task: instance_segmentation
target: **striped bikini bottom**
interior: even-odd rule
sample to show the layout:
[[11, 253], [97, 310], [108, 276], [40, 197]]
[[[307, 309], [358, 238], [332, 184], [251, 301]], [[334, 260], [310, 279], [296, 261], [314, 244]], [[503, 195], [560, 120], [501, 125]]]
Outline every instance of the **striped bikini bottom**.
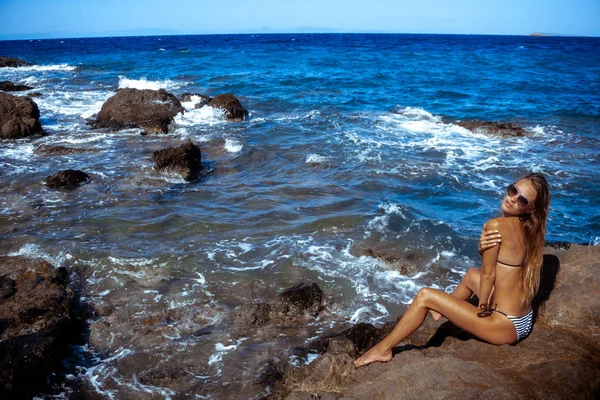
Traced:
[[514, 316], [510, 316], [500, 311], [493, 309], [495, 311], [504, 315], [511, 320], [515, 328], [517, 335], [517, 342], [523, 339], [529, 335], [532, 329], [533, 325], [533, 310], [523, 316], [519, 317]]

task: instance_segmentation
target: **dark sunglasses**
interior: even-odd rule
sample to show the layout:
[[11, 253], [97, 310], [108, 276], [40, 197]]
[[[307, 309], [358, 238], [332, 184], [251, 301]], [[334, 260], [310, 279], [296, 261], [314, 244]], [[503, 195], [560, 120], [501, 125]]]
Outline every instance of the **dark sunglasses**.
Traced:
[[525, 208], [529, 205], [529, 201], [524, 194], [522, 194], [514, 184], [509, 184], [506, 189], [506, 191], [509, 197], [513, 197], [518, 194], [517, 201], [517, 206], [520, 208]]

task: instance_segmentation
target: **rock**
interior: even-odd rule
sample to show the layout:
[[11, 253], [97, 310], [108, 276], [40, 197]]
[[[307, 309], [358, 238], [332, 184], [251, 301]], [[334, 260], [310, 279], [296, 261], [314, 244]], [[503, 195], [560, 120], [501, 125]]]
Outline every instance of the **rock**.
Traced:
[[273, 359], [269, 359], [262, 362], [256, 378], [255, 383], [259, 385], [272, 387], [279, 381], [283, 380], [284, 376], [281, 365], [277, 360]]
[[34, 149], [34, 154], [38, 155], [47, 156], [60, 156], [65, 155], [86, 153], [93, 152], [99, 152], [99, 149], [89, 149], [73, 148], [62, 146], [56, 145], [58, 146], [46, 145], [40, 145]]
[[194, 108], [197, 109], [204, 107], [204, 106], [209, 104], [209, 102], [213, 99], [210, 97], [205, 95], [199, 94], [198, 94], [185, 93], [181, 95], [179, 99], [181, 103], [194, 102]]
[[336, 355], [342, 347], [344, 350], [349, 342], [352, 346], [351, 351], [346, 351], [346, 353], [352, 356], [363, 353], [374, 345], [383, 338], [382, 334], [382, 330], [375, 328], [373, 325], [365, 323], [359, 323], [339, 333], [329, 334], [315, 340], [307, 345], [308, 349], [322, 354], [326, 351]]
[[71, 189], [75, 188], [84, 183], [90, 179], [89, 175], [81, 171], [77, 170], [72, 170], [68, 170], [60, 171], [51, 176], [48, 177], [46, 181], [47, 186], [51, 188], [62, 188]]
[[16, 85], [13, 83], [9, 81], [3, 81], [1, 82], [0, 83], [0, 90], [8, 92], [9, 91], [24, 91], [33, 89], [33, 87], [30, 87], [26, 85]]
[[153, 160], [156, 162], [155, 169], [162, 172], [179, 173], [186, 181], [191, 181], [196, 179], [200, 176], [201, 170], [201, 151], [200, 147], [191, 142], [189, 142], [178, 147], [172, 147], [158, 151], [153, 153]]
[[143, 129], [148, 133], [156, 134], [167, 133], [169, 125], [177, 114], [184, 111], [179, 100], [173, 95], [167, 92], [164, 89], [156, 90], [145, 89], [143, 90], [128, 88], [117, 90], [116, 94], [104, 103], [95, 121], [89, 123], [95, 128], [105, 128], [113, 130], [125, 129], [135, 127]]
[[0, 398], [30, 398], [46, 385], [47, 374], [59, 363], [61, 358], [66, 353], [69, 341], [80, 333], [78, 322], [72, 313], [75, 302], [75, 296], [72, 290], [67, 287], [68, 274], [65, 268], [55, 268], [47, 262], [16, 257], [0, 257], [0, 268], [2, 295], [0, 302], [0, 321], [4, 321], [4, 327], [0, 329]]
[[[600, 246], [584, 246], [572, 245], [568, 250], [546, 247], [544, 258], [544, 268], [539, 292], [534, 302], [537, 320], [529, 337], [515, 345], [494, 346], [475, 339], [449, 322], [435, 321], [428, 318], [424, 325], [394, 349], [394, 357], [389, 363], [377, 363], [355, 370], [347, 365], [351, 360], [348, 342], [343, 339], [349, 330], [329, 337], [328, 351], [310, 364], [292, 371], [276, 389], [272, 397], [276, 399], [295, 399], [310, 398], [305, 394], [330, 393], [357, 400], [378, 398], [385, 399], [405, 398], [409, 399], [434, 398], [441, 399], [586, 399], [597, 398], [600, 391], [600, 297], [598, 293], [600, 278], [597, 274]], [[390, 323], [379, 332], [385, 335], [394, 324]], [[365, 327], [366, 332], [377, 328]]]
[[39, 119], [40, 115], [39, 110], [35, 102], [28, 97], [14, 96], [10, 94], [0, 92], [0, 139], [15, 139], [22, 138], [34, 135], [44, 135]]
[[538, 295], [542, 307], [537, 318], [538, 325], [544, 325], [551, 329], [559, 329], [578, 339], [589, 346], [600, 349], [600, 275], [596, 272], [600, 264], [600, 246], [584, 246], [573, 244], [568, 251], [560, 249], [546, 248], [544, 259], [544, 266], [551, 274], [556, 274], [556, 280], [547, 279], [542, 282]]
[[382, 261], [387, 264], [390, 268], [398, 270], [403, 275], [412, 275], [418, 272], [422, 265], [422, 262], [417, 262], [415, 254], [411, 253], [406, 254], [392, 251], [385, 251], [375, 250], [371, 248], [367, 248], [362, 254]]
[[25, 61], [17, 58], [7, 57], [0, 57], [0, 68], [7, 67], [15, 67], [30, 66], [34, 64], [32, 64]]
[[271, 307], [269, 304], [260, 302], [262, 303], [251, 304], [251, 308], [247, 314], [249, 317], [248, 323], [252, 325], [262, 325], [266, 323], [270, 320]]
[[295, 317], [303, 315], [312, 316], [316, 316], [324, 307], [324, 294], [320, 287], [315, 283], [307, 284], [302, 283], [287, 289], [278, 295], [278, 299], [274, 307], [277, 312], [289, 317]]
[[44, 96], [43, 95], [43, 94], [39, 92], [33, 92], [28, 94], [28, 97], [35, 98]]
[[226, 110], [226, 116], [230, 121], [239, 122], [243, 121], [247, 118], [248, 114], [247, 110], [244, 108], [237, 98], [230, 93], [220, 94], [214, 97], [208, 104], [210, 106], [214, 108]]
[[527, 133], [520, 125], [513, 123], [508, 123], [484, 121], [479, 121], [476, 120], [472, 121], [457, 121], [455, 124], [469, 130], [474, 133], [504, 137], [519, 137], [527, 135]]

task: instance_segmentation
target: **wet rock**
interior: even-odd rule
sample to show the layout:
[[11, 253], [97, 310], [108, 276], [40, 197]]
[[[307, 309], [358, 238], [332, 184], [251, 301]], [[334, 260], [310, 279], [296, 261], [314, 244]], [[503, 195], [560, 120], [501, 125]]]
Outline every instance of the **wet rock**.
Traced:
[[16, 293], [16, 281], [8, 276], [1, 276], [0, 279], [0, 302], [10, 297]]
[[420, 269], [422, 265], [416, 258], [415, 254], [410, 253], [406, 254], [398, 252], [376, 250], [369, 248], [363, 251], [363, 255], [377, 259], [387, 264], [390, 268], [398, 270], [403, 275], [411, 275], [417, 273]]
[[202, 169], [201, 164], [201, 148], [192, 142], [188, 142], [178, 147], [172, 147], [158, 151], [153, 153], [153, 159], [156, 163], [155, 167], [157, 171], [162, 172], [176, 173], [181, 175], [187, 181], [191, 181], [197, 179], [200, 175]]
[[[329, 339], [329, 350], [310, 364], [291, 372], [272, 396], [276, 399], [304, 398], [305, 394], [332, 393], [355, 399], [435, 398], [454, 399], [474, 398], [511, 399], [541, 398], [546, 399], [573, 399], [596, 398], [600, 390], [600, 298], [597, 294], [600, 280], [596, 272], [600, 255], [600, 246], [583, 246], [573, 245], [567, 250], [546, 247], [541, 287], [533, 307], [539, 312], [531, 336], [515, 345], [494, 346], [476, 339], [448, 322], [427, 320], [425, 324], [394, 349], [394, 357], [389, 363], [376, 363], [356, 370], [344, 366], [352, 361], [347, 342], [339, 342], [341, 334]], [[381, 336], [390, 331], [393, 323], [381, 329]]]
[[33, 98], [42, 97], [43, 95], [42, 93], [38, 92], [34, 92], [30, 93], [26, 96]]
[[40, 145], [34, 149], [34, 154], [44, 156], [61, 156], [66, 155], [86, 153], [93, 152], [99, 152], [99, 149], [92, 149], [74, 148], [57, 145]]
[[68, 275], [64, 268], [55, 268], [47, 262], [16, 257], [0, 257], [0, 268], [2, 295], [0, 302], [0, 326], [0, 366], [0, 398], [29, 398], [45, 386], [47, 374], [55, 367], [67, 350], [67, 344], [74, 336], [79, 334], [79, 326], [73, 313], [75, 298], [73, 291], [67, 287]]
[[209, 104], [209, 102], [213, 99], [210, 97], [205, 95], [199, 94], [198, 94], [185, 93], [181, 95], [179, 99], [181, 103], [188, 102], [194, 102], [194, 108], [197, 109], [204, 107], [204, 106]]
[[16, 96], [6, 93], [0, 92], [0, 139], [16, 139], [36, 135], [44, 135], [39, 119], [40, 117], [39, 109], [34, 101], [28, 97]]
[[281, 365], [279, 361], [275, 359], [269, 359], [262, 362], [256, 378], [255, 383], [259, 385], [272, 387], [279, 381], [283, 380], [284, 376]]
[[34, 65], [21, 59], [10, 57], [0, 57], [0, 68], [7, 67], [18, 67], [29, 66]]
[[474, 133], [504, 137], [518, 137], [527, 135], [527, 132], [520, 125], [513, 123], [509, 123], [485, 121], [479, 121], [476, 120], [472, 121], [457, 121], [455, 124], [469, 130]]
[[87, 182], [90, 178], [88, 174], [78, 170], [63, 170], [65, 171], [60, 171], [51, 176], [46, 179], [46, 183], [48, 187], [53, 188], [61, 188], [72, 189], [77, 187], [83, 183]]
[[346, 353], [352, 356], [363, 353], [374, 345], [383, 338], [382, 331], [370, 324], [364, 323], [359, 323], [339, 333], [329, 334], [315, 340], [308, 345], [307, 349], [321, 354], [327, 351], [336, 354], [342, 349], [346, 347], [349, 342], [352, 346], [351, 351], [346, 351]]
[[248, 322], [252, 325], [262, 325], [266, 323], [270, 320], [271, 308], [270, 304], [264, 303], [257, 303], [250, 306], [250, 310], [246, 315], [250, 316]]
[[169, 125], [177, 114], [184, 111], [179, 100], [173, 95], [163, 89], [157, 90], [124, 88], [117, 90], [116, 94], [104, 103], [95, 121], [89, 123], [95, 128], [104, 128], [115, 130], [137, 127], [143, 129], [148, 133], [154, 134], [167, 133]]
[[3, 81], [1, 82], [0, 83], [0, 90], [7, 92], [10, 91], [24, 91], [33, 89], [34, 88], [26, 85], [16, 85], [13, 83], [9, 81]]
[[248, 117], [248, 112], [242, 105], [238, 99], [230, 93], [216, 95], [208, 104], [208, 105], [214, 108], [226, 110], [226, 116], [230, 121], [239, 122], [243, 121]]
[[280, 293], [274, 307], [277, 312], [286, 316], [293, 317], [302, 315], [315, 316], [324, 308], [324, 294], [320, 287], [315, 283], [307, 284], [302, 283], [287, 289]]

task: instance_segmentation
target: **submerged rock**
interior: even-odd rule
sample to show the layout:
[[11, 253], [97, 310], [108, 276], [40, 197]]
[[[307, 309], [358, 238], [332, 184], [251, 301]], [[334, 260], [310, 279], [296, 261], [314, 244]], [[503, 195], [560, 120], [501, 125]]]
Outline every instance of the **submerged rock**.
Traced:
[[230, 93], [216, 95], [208, 104], [208, 105], [214, 108], [225, 110], [227, 119], [231, 121], [238, 122], [244, 121], [248, 117], [248, 112], [242, 105], [238, 99]]
[[34, 88], [26, 85], [16, 85], [13, 83], [9, 81], [3, 81], [1, 82], [0, 83], [0, 90], [7, 92], [10, 91], [24, 91], [33, 89]]
[[177, 114], [184, 111], [179, 100], [173, 95], [163, 89], [157, 90], [125, 88], [117, 90], [116, 94], [104, 103], [95, 121], [89, 123], [95, 128], [106, 128], [115, 130], [139, 127], [149, 133], [154, 134], [167, 133], [169, 125]]
[[34, 65], [21, 59], [10, 57], [0, 57], [0, 68], [7, 67], [18, 67], [29, 66]]
[[49, 156], [60, 156], [65, 155], [86, 153], [93, 152], [99, 152], [99, 149], [91, 149], [73, 148], [57, 145], [40, 145], [34, 149], [34, 154], [38, 155]]
[[83, 183], [87, 182], [90, 178], [88, 174], [78, 170], [72, 170], [68, 170], [60, 171], [51, 176], [48, 177], [46, 181], [47, 186], [53, 188], [61, 188], [72, 189], [77, 187]]
[[486, 121], [479, 121], [476, 120], [472, 121], [458, 121], [454, 123], [474, 133], [504, 137], [519, 137], [527, 135], [527, 132], [520, 125], [513, 123], [494, 122]]
[[180, 174], [186, 181], [191, 181], [197, 179], [200, 175], [202, 169], [201, 164], [201, 148], [192, 142], [189, 142], [178, 147], [172, 147], [158, 151], [153, 153], [153, 159], [156, 163], [155, 167], [158, 172], [167, 172]]
[[55, 268], [46, 261], [28, 259], [17, 257], [0, 257], [0, 398], [30, 398], [46, 385], [47, 374], [56, 366], [67, 349], [67, 345], [70, 339], [79, 334], [78, 322], [74, 316], [73, 309], [75, 302], [74, 292], [68, 288], [68, 274], [65, 268]]
[[44, 135], [44, 133], [39, 120], [40, 116], [39, 110], [35, 102], [31, 98], [19, 96], [14, 96], [7, 93], [0, 92], [0, 139], [15, 139], [22, 138], [34, 135]]

